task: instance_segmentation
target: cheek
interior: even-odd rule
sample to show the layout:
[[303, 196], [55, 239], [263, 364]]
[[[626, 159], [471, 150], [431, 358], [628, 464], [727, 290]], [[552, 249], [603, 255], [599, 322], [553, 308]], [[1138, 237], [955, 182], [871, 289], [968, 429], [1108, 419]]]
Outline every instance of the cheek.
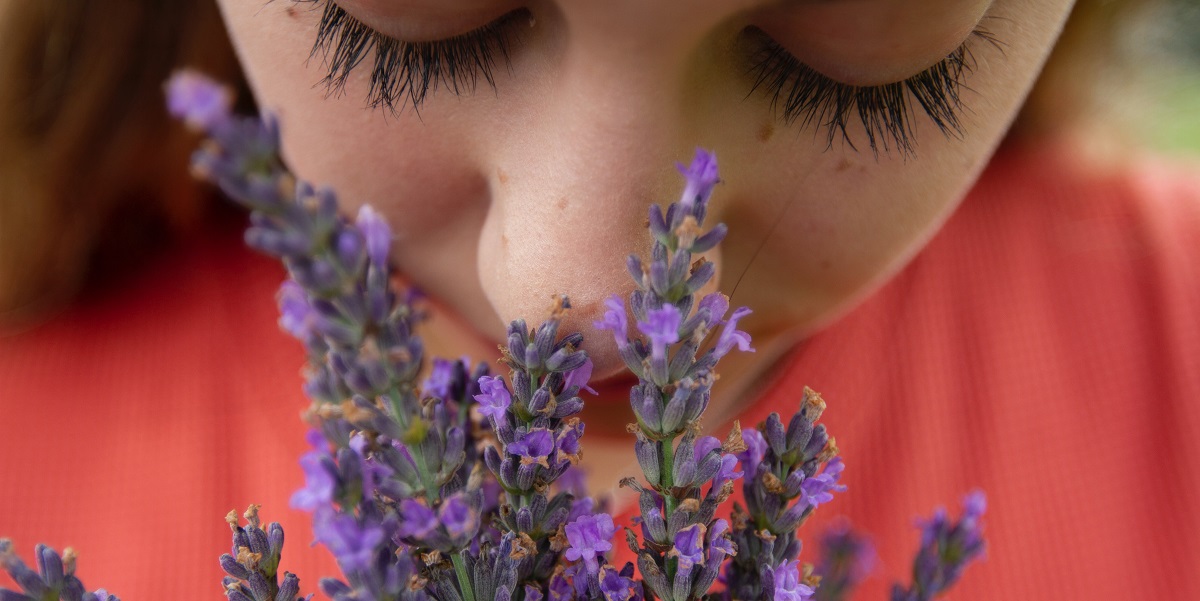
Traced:
[[260, 0], [223, 0], [222, 8], [241, 61], [260, 106], [280, 116], [284, 157], [293, 171], [311, 183], [333, 186], [345, 211], [352, 216], [361, 204], [369, 203], [386, 216], [394, 231], [392, 255], [403, 273], [434, 298], [456, 299], [456, 313], [465, 316], [474, 332], [501, 332], [502, 324], [473, 273], [479, 237], [488, 208], [488, 183], [473, 154], [480, 146], [471, 137], [473, 125], [458, 102], [434, 103], [417, 116], [408, 111], [401, 116], [363, 106], [367, 90], [366, 69], [355, 70], [343, 94], [328, 95], [322, 80], [325, 75], [319, 57], [307, 62], [320, 15], [291, 2], [263, 4]]
[[460, 225], [462, 214], [486, 201], [486, 180], [475, 170], [466, 136], [471, 129], [453, 115], [454, 106], [436, 105], [416, 116], [406, 109], [403, 115], [393, 115], [385, 109], [370, 109], [364, 105], [368, 69], [357, 69], [342, 91], [328, 89], [322, 81], [326, 73], [318, 56], [308, 60], [319, 14], [290, 2], [263, 6], [257, 1], [226, 0], [222, 5], [244, 67], [261, 108], [277, 115], [281, 121], [284, 158], [295, 173], [317, 185], [329, 185], [336, 189], [347, 212], [352, 213], [360, 204], [369, 203], [390, 217], [398, 240], [403, 243], [436, 237]]

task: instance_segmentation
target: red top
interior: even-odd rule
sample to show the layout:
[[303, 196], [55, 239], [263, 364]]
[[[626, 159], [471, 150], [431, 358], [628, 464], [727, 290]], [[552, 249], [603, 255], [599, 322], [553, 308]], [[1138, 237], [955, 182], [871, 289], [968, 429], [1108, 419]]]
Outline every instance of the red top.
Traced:
[[[952, 599], [1200, 599], [1200, 175], [1200, 170], [1143, 165], [1120, 172], [1085, 172], [1057, 154], [999, 156], [946, 227], [906, 269], [860, 307], [795, 350], [767, 393], [741, 417], [744, 424], [756, 423], [771, 411], [792, 412], [803, 384], [820, 391], [829, 404], [824, 419], [844, 453], [848, 491], [820, 510], [801, 535], [812, 541], [830, 516], [845, 515], [875, 538], [882, 564], [857, 598], [881, 600], [890, 580], [904, 576], [918, 537], [912, 519], [979, 486], [988, 492], [988, 559], [965, 574]], [[298, 368], [304, 361], [300, 345], [277, 330], [273, 294], [283, 275], [279, 266], [244, 249], [235, 230], [189, 241], [127, 281], [33, 330], [0, 341], [0, 536], [10, 536], [28, 560], [37, 541], [78, 550], [81, 579], [91, 588], [103, 586], [128, 601], [221, 598], [219, 554], [230, 547], [224, 513], [255, 501], [290, 533], [282, 567], [301, 575], [302, 590], [313, 591], [319, 577], [338, 573], [323, 548], [307, 548], [311, 535], [306, 514], [287, 509], [288, 497], [304, 480], [296, 460], [305, 449]]]

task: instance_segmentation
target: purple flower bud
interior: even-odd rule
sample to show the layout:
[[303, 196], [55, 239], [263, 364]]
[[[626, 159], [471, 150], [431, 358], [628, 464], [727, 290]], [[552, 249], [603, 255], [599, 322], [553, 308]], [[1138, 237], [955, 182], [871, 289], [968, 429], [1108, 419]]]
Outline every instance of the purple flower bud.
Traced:
[[727, 481], [739, 479], [744, 475], [743, 471], [736, 471], [737, 459], [734, 455], [726, 454], [721, 457], [720, 462], [720, 467], [713, 479], [713, 490], [719, 490], [722, 485]]
[[[669, 231], [661, 206], [653, 204], [649, 207], [648, 226], [652, 236], [659, 240], [668, 235]], [[640, 285], [641, 279], [640, 275], [635, 277], [635, 281]]]
[[465, 539], [473, 535], [478, 527], [479, 521], [478, 517], [466, 501], [463, 494], [459, 493], [451, 496], [444, 500], [439, 510], [439, 518], [441, 523], [452, 538], [459, 540]]
[[840, 457], [834, 457], [826, 465], [822, 473], [806, 478], [801, 485], [801, 500], [812, 508], [816, 508], [819, 504], [828, 502], [833, 499], [833, 492], [841, 492], [846, 489], [845, 485], [838, 485], [838, 479], [845, 466]]
[[713, 436], [704, 436], [696, 440], [694, 447], [694, 457], [697, 462], [701, 461], [712, 451], [720, 449], [721, 445], [721, 441]]
[[602, 567], [599, 581], [601, 593], [607, 601], [630, 601], [638, 597], [638, 587], [632, 579], [622, 577], [616, 569], [606, 565]]
[[583, 435], [585, 424], [582, 420], [576, 419], [572, 419], [561, 426], [556, 439], [556, 445], [560, 455], [564, 456], [573, 461], [578, 461], [581, 453], [580, 439]]
[[361, 464], [363, 492], [364, 497], [371, 498], [376, 490], [393, 474], [393, 470], [387, 466], [366, 455], [367, 439], [362, 433], [358, 433], [351, 437], [349, 445], [358, 457]]
[[752, 428], [744, 428], [742, 434], [747, 449], [737, 455], [742, 464], [743, 470], [752, 474], [756, 472], [758, 465], [763, 459], [769, 447], [767, 442], [759, 430]]
[[565, 553], [566, 558], [571, 561], [583, 560], [589, 574], [598, 574], [599, 566], [597, 559], [612, 548], [611, 539], [617, 530], [610, 515], [602, 513], [594, 515], [583, 516], [570, 523], [565, 527], [565, 531], [569, 545]]
[[532, 428], [520, 438], [507, 446], [508, 453], [520, 456], [522, 465], [529, 465], [536, 464], [548, 468], [548, 456], [555, 451], [555, 441], [553, 433], [545, 428]]
[[710, 316], [705, 325], [709, 328], [715, 328], [724, 318], [725, 313], [728, 311], [729, 302], [727, 297], [723, 294], [719, 292], [713, 292], [703, 297], [698, 304], [698, 308], [707, 308]]
[[575, 591], [565, 572], [555, 573], [551, 578], [549, 585], [549, 601], [572, 601], [575, 597]]
[[391, 230], [386, 221], [369, 205], [363, 205], [360, 209], [356, 221], [356, 225], [365, 237], [368, 256], [374, 265], [382, 267], [387, 265], [392, 236]]
[[653, 309], [647, 312], [647, 321], [637, 323], [638, 330], [650, 338], [652, 350], [652, 359], [661, 361], [665, 359], [667, 345], [678, 342], [679, 338], [678, 331], [681, 321], [681, 316], [677, 307], [670, 303], [664, 303], [660, 309]]
[[728, 230], [727, 226], [723, 223], [719, 223], [710, 230], [696, 239], [691, 248], [691, 252], [696, 253], [703, 253], [713, 248], [725, 238]]
[[751, 338], [748, 333], [736, 329], [737, 321], [752, 312], [748, 307], [742, 307], [735, 310], [725, 325], [715, 347], [715, 353], [717, 357], [722, 357], [728, 353], [736, 343], [740, 351], [747, 352], [754, 352], [754, 349], [750, 346]]
[[542, 591], [538, 588], [527, 584], [525, 587], [525, 594], [524, 601], [542, 601], [544, 597]]
[[291, 508], [312, 511], [325, 506], [332, 502], [336, 484], [335, 476], [329, 469], [331, 463], [329, 454], [325, 450], [325, 442], [319, 431], [314, 429], [309, 431], [308, 440], [316, 449], [303, 455], [299, 462], [305, 474], [306, 483], [304, 487], [296, 491], [291, 498], [290, 503]]
[[[455, 370], [457, 362], [439, 358], [435, 358], [429, 375], [422, 384], [422, 388], [425, 394], [434, 396], [446, 400], [450, 394], [450, 388], [453, 383]], [[463, 362], [469, 366], [469, 361]]]
[[478, 381], [481, 393], [473, 396], [479, 404], [479, 412], [483, 415], [488, 416], [497, 422], [503, 421], [505, 412], [511, 404], [512, 398], [502, 377], [498, 376], [481, 376]]
[[625, 308], [624, 302], [619, 295], [614, 294], [605, 300], [604, 304], [606, 308], [603, 319], [593, 323], [594, 328], [600, 330], [611, 330], [618, 348], [628, 347], [628, 320]]
[[692, 207], [696, 205], [703, 207], [711, 194], [714, 186], [719, 180], [717, 161], [714, 154], [697, 147], [691, 166], [686, 167], [681, 163], [677, 163], [677, 169], [686, 179], [686, 185], [680, 203], [686, 212], [691, 212]]
[[230, 118], [230, 111], [233, 100], [233, 93], [227, 88], [193, 70], [184, 70], [175, 73], [167, 82], [166, 87], [168, 113], [182, 120], [191, 128], [202, 131], [210, 131]]
[[987, 504], [985, 493], [980, 490], [974, 490], [965, 497], [963, 502], [964, 512], [964, 518], [969, 518], [973, 520], [977, 520], [985, 513]]
[[418, 501], [411, 499], [402, 499], [399, 508], [401, 523], [397, 532], [400, 537], [424, 538], [438, 526], [438, 519], [434, 511]]
[[814, 590], [801, 582], [798, 560], [792, 560], [774, 568], [773, 572], [774, 590], [774, 601], [804, 601], [813, 596]]
[[674, 545], [669, 554], [678, 558], [678, 565], [680, 570], [689, 570], [695, 565], [703, 562], [703, 547], [705, 535], [705, 528], [703, 524], [698, 523], [679, 530], [674, 538]]
[[564, 381], [564, 387], [578, 386], [581, 390], [585, 390], [589, 392], [593, 395], [598, 395], [597, 391], [587, 385], [593, 369], [593, 362], [588, 358], [582, 365], [566, 373]]
[[366, 517], [361, 525], [355, 515], [339, 513], [331, 508], [325, 507], [320, 509], [314, 514], [313, 529], [316, 541], [325, 545], [335, 557], [344, 571], [348, 572], [368, 569], [374, 560], [377, 548], [385, 537], [382, 527]]
[[718, 555], [722, 558], [728, 556], [732, 556], [736, 554], [736, 549], [734, 543], [726, 534], [730, 529], [728, 522], [723, 519], [716, 519], [712, 528], [709, 532], [708, 536], [710, 552], [710, 561]]
[[854, 588], [866, 578], [874, 568], [877, 558], [873, 545], [867, 538], [851, 529], [849, 523], [845, 520], [836, 523], [821, 536], [821, 544], [819, 558], [815, 572], [821, 576], [821, 590], [832, 591], [848, 591]]
[[346, 228], [337, 233], [336, 242], [336, 253], [342, 264], [349, 271], [357, 270], [361, 256], [362, 248], [362, 240], [359, 233], [350, 228]]
[[310, 304], [307, 295], [301, 286], [293, 280], [286, 280], [281, 286], [277, 295], [277, 301], [280, 313], [279, 323], [280, 327], [301, 341], [307, 341], [314, 333], [316, 324], [320, 317], [314, 310]]

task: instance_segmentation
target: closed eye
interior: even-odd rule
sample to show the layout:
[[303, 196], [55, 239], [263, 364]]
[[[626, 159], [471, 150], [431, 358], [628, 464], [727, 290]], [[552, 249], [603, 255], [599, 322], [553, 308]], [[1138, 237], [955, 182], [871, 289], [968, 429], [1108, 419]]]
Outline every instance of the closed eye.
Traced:
[[803, 128], [814, 128], [830, 148], [838, 138], [853, 149], [857, 149], [847, 129], [856, 121], [861, 122], [869, 146], [875, 154], [895, 148], [905, 156], [915, 154], [916, 142], [913, 127], [918, 112], [924, 113], [947, 137], [960, 137], [964, 134], [960, 113], [965, 110], [962, 93], [968, 89], [964, 83], [976, 66], [971, 45], [978, 39], [999, 48], [1000, 42], [983, 28], [976, 28], [965, 42], [935, 65], [902, 81], [879, 85], [859, 86], [842, 83], [820, 73], [800, 61], [759, 28], [749, 27], [742, 34], [751, 59], [747, 71], [755, 80], [750, 94], [757, 92], [768, 95], [772, 109], [787, 124], [799, 123]]
[[328, 73], [321, 82], [329, 95], [342, 95], [352, 72], [369, 58], [370, 80], [366, 102], [371, 108], [385, 107], [395, 113], [408, 106], [417, 111], [430, 94], [441, 87], [456, 95], [474, 93], [481, 79], [495, 89], [495, 68], [501, 62], [508, 67], [508, 49], [512, 22], [529, 13], [526, 9], [514, 10], [479, 28], [447, 39], [423, 42], [406, 42], [384, 34], [358, 20], [331, 0], [293, 0], [323, 6], [316, 39], [309, 58], [319, 57]]

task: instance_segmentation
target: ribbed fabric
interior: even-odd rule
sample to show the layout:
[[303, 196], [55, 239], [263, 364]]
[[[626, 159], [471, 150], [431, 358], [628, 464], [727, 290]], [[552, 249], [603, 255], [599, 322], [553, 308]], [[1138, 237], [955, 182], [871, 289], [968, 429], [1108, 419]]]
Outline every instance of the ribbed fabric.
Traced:
[[[1200, 172], [1144, 165], [1121, 172], [1087, 173], [1057, 153], [998, 157], [954, 217], [910, 265], [858, 308], [793, 351], [765, 393], [740, 416], [744, 425], [795, 408], [803, 384], [822, 392], [829, 406], [824, 419], [844, 450], [848, 491], [820, 510], [803, 535], [812, 542], [829, 520], [842, 514], [874, 537], [882, 562], [859, 599], [882, 599], [890, 579], [904, 576], [917, 538], [912, 519], [979, 486], [989, 494], [987, 561], [969, 571], [952, 598], [991, 600], [1200, 599]], [[223, 514], [257, 501], [267, 519], [282, 522], [290, 537], [282, 566], [299, 574], [306, 592], [337, 569], [322, 548], [309, 549], [308, 515], [287, 509], [288, 496], [303, 482], [296, 460], [304, 450], [299, 345], [278, 331], [273, 296], [283, 271], [244, 249], [235, 231], [189, 241], [131, 279], [28, 332], [0, 341], [0, 535], [12, 537], [26, 559], [36, 542], [76, 547], [85, 584], [106, 587], [128, 601], [221, 598], [219, 554], [230, 545]]]

